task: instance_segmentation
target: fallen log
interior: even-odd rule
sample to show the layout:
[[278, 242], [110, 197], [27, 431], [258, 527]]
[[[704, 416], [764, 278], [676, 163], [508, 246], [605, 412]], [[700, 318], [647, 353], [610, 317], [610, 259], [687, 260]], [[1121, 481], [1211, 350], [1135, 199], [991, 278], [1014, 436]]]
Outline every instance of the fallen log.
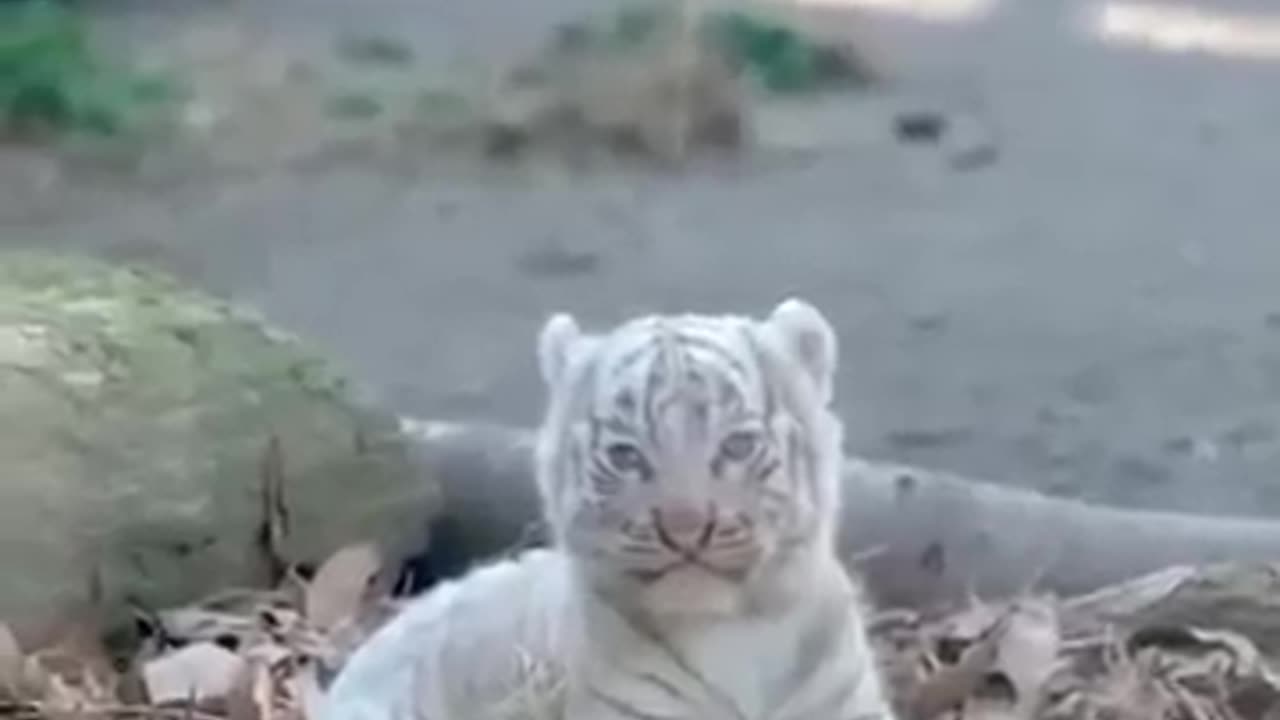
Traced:
[[[842, 555], [861, 571], [874, 598], [883, 604], [921, 608], [960, 599], [972, 591], [984, 596], [1002, 596], [1031, 588], [1074, 596], [1171, 566], [1280, 560], [1280, 521], [1113, 508], [963, 478], [948, 473], [850, 458], [845, 467], [845, 496], [839, 544]], [[531, 475], [532, 432], [522, 429], [488, 425], [467, 425], [402, 418], [402, 427], [412, 439], [413, 454], [442, 485], [444, 512], [432, 522], [431, 547], [414, 565], [419, 587], [451, 575], [484, 558], [545, 540], [538, 522], [538, 502]]]

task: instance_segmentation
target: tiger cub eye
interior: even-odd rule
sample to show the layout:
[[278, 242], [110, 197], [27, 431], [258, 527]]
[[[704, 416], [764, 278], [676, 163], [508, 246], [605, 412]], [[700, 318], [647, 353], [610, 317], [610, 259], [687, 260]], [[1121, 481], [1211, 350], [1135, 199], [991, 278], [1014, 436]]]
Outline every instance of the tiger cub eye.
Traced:
[[611, 467], [618, 472], [634, 474], [643, 476], [648, 474], [648, 464], [643, 454], [638, 448], [628, 443], [619, 442], [608, 445], [605, 450], [606, 457]]
[[732, 462], [741, 462], [750, 458], [755, 454], [760, 443], [760, 437], [757, 432], [744, 430], [731, 433], [723, 440], [719, 450], [721, 457]]

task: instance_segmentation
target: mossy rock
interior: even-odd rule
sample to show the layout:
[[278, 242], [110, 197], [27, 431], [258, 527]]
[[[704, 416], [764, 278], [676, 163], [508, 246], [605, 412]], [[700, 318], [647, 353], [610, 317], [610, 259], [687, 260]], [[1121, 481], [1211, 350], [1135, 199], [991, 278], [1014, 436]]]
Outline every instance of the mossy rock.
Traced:
[[0, 617], [30, 616], [84, 600], [93, 577], [109, 606], [118, 607], [131, 597], [151, 606], [184, 602], [213, 589], [262, 582], [263, 479], [274, 437], [283, 469], [282, 556], [291, 563], [317, 560], [350, 541], [374, 540], [396, 555], [423, 547], [426, 522], [438, 504], [438, 491], [415, 467], [395, 416], [356, 399], [345, 381], [308, 348], [241, 309], [186, 288], [162, 274], [69, 256], [8, 252], [0, 256], [0, 519]]

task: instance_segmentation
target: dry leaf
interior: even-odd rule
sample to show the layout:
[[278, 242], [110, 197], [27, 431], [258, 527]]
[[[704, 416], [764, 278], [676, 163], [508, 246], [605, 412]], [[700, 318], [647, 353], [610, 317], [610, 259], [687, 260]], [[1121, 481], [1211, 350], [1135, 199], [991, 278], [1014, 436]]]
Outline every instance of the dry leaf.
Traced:
[[103, 643], [95, 612], [78, 617], [68, 616], [53, 627], [51, 645], [37, 649], [31, 653], [49, 673], [60, 677], [96, 697], [113, 694], [117, 674], [110, 654]]
[[1168, 693], [1189, 713], [1205, 712], [1212, 717], [1241, 718], [1260, 718], [1271, 712], [1280, 712], [1280, 681], [1254, 643], [1243, 635], [1230, 631], [1156, 626], [1144, 629], [1131, 636], [1128, 645], [1131, 652], [1153, 660], [1150, 664], [1158, 666], [1152, 672], [1168, 689]]
[[50, 675], [44, 696], [39, 704], [43, 720], [95, 720], [102, 716], [97, 713], [90, 713], [91, 703], [74, 687], [57, 675]]
[[1014, 717], [1032, 719], [1041, 701], [1046, 684], [1058, 668], [1058, 658], [1060, 646], [1057, 613], [1051, 601], [1024, 599], [1013, 604], [1006, 630], [999, 639], [998, 651], [994, 669], [1008, 678], [1014, 693]]
[[957, 662], [940, 666], [936, 672], [917, 687], [910, 702], [911, 716], [920, 720], [928, 720], [962, 705], [980, 686], [996, 660], [1000, 641], [1007, 629], [1008, 616], [999, 616], [992, 621], [986, 629], [972, 638], [963, 637], [969, 643]]
[[300, 665], [297, 657], [283, 648], [264, 644], [255, 648], [245, 656], [246, 662], [227, 698], [227, 711], [229, 720], [303, 720], [308, 717], [305, 711], [308, 703], [314, 702], [307, 694], [319, 690], [308, 684], [311, 665]]
[[256, 662], [246, 662], [242, 666], [226, 697], [227, 720], [264, 720], [271, 716], [270, 685], [266, 667]]
[[142, 669], [142, 676], [151, 702], [159, 704], [185, 701], [192, 698], [198, 701], [223, 698], [227, 695], [245, 663], [240, 656], [214, 643], [197, 643], [183, 648], [146, 663]]
[[368, 600], [369, 590], [383, 568], [383, 557], [377, 546], [371, 543], [363, 543], [342, 548], [333, 554], [318, 570], [308, 586], [305, 598], [305, 614], [310, 625], [319, 630], [328, 630], [345, 619], [355, 617]]
[[43, 700], [50, 692], [50, 688], [53, 683], [53, 677], [41, 664], [36, 658], [28, 656], [23, 662], [18, 686], [15, 690], [19, 701], [30, 702]]

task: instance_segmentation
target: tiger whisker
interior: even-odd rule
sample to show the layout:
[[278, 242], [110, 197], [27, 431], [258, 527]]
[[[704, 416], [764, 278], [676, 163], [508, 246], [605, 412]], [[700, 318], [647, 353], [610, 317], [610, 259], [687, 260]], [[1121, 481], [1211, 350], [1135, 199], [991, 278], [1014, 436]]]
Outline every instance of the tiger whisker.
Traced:
[[660, 548], [650, 545], [628, 545], [622, 545], [617, 548], [619, 552], [627, 554], [636, 554], [653, 556], [660, 555], [665, 555], [666, 551]]

